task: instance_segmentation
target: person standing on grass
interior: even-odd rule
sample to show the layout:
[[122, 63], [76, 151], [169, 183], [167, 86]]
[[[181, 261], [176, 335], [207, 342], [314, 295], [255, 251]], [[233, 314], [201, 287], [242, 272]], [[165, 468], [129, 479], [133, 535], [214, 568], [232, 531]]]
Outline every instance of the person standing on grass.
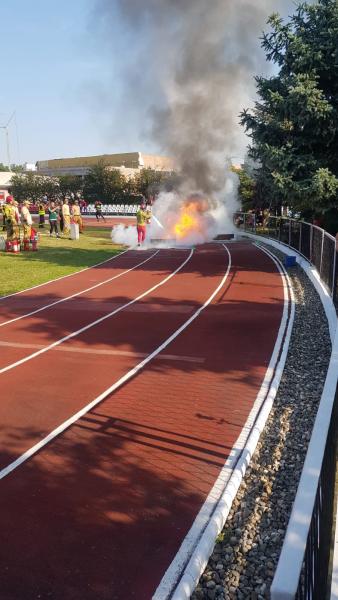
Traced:
[[150, 223], [151, 216], [150, 211], [147, 210], [145, 201], [143, 200], [136, 214], [137, 226], [138, 242], [138, 246], [141, 246], [142, 243], [144, 243], [146, 235], [146, 225]]
[[29, 200], [23, 200], [23, 205], [21, 209], [21, 218], [23, 226], [23, 238], [25, 241], [30, 240], [31, 236], [32, 223], [33, 223], [31, 214], [29, 210], [30, 203]]
[[14, 201], [13, 197], [9, 195], [6, 199], [6, 203], [4, 209], [5, 224], [6, 228], [7, 240], [13, 240], [14, 236], [14, 225], [16, 224], [15, 213]]
[[45, 220], [45, 206], [44, 201], [40, 201], [38, 205], [39, 224], [39, 228], [44, 228]]
[[81, 233], [83, 233], [83, 223], [81, 215], [81, 212], [78, 199], [77, 201], [76, 199], [72, 207], [72, 215], [74, 223], [76, 223], [79, 227], [80, 234]]
[[2, 230], [5, 231], [6, 229], [6, 224], [5, 209], [6, 205], [5, 201], [2, 205], [1, 210], [2, 208], [2, 215], [3, 223]]
[[19, 205], [18, 201], [14, 200], [13, 199], [14, 212], [15, 216], [15, 220], [13, 224], [13, 238], [19, 240], [20, 238], [20, 227], [19, 229], [20, 223], [20, 218]]
[[62, 206], [63, 227], [63, 236], [68, 237], [70, 236], [70, 212], [69, 203], [68, 199], [64, 199], [64, 202]]
[[58, 200], [57, 203], [56, 203], [59, 215], [60, 232], [62, 235], [63, 231], [63, 217], [62, 212], [63, 200]]
[[56, 236], [58, 238], [60, 237], [58, 229], [58, 222], [59, 210], [57, 206], [56, 206], [54, 202], [51, 202], [48, 211], [49, 220], [50, 228], [50, 236], [51, 238], [54, 231]]
[[99, 200], [95, 202], [96, 217], [97, 221], [98, 221], [100, 217], [105, 221], [105, 218], [103, 214], [102, 213], [102, 204]]

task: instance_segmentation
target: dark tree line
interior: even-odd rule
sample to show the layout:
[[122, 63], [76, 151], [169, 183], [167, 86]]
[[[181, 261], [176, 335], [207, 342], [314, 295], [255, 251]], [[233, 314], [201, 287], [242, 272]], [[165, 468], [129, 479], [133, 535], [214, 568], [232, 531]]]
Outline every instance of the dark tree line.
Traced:
[[16, 174], [12, 178], [11, 190], [15, 198], [19, 200], [29, 199], [36, 202], [46, 194], [51, 200], [79, 193], [90, 203], [99, 200], [104, 203], [132, 203], [140, 199], [142, 195], [148, 196], [157, 194], [163, 186], [169, 185], [172, 175], [148, 168], [140, 170], [132, 178], [128, 178], [117, 169], [110, 169], [100, 163], [92, 167], [84, 177], [68, 175], [49, 177], [40, 175], [34, 172]]

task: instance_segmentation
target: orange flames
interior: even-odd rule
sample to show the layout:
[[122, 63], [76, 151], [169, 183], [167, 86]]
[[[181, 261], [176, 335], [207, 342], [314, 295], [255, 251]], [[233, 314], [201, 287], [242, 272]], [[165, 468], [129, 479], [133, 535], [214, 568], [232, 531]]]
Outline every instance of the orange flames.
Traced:
[[173, 231], [176, 238], [180, 240], [187, 237], [192, 234], [197, 233], [203, 233], [203, 228], [202, 215], [208, 207], [196, 200], [185, 201], [187, 202], [180, 208], [180, 213], [178, 221], [174, 224]]

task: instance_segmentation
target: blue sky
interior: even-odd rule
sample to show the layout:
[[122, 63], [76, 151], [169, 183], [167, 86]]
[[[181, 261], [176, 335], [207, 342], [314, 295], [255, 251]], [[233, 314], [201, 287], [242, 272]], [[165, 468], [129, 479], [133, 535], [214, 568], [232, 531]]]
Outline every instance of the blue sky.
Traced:
[[[97, 18], [93, 8], [94, 0], [59, 0], [55, 2], [39, 0], [12, 0], [7, 3], [1, 3], [0, 16], [2, 25], [1, 54], [0, 125], [4, 125], [15, 109], [17, 118], [18, 144], [14, 119], [9, 128], [11, 158], [13, 162], [27, 162], [65, 156], [97, 154], [105, 152], [140, 150], [139, 129], [126, 126], [126, 135], [120, 116], [116, 111], [121, 89], [119, 76], [114, 76], [119, 57], [100, 40]], [[0, 130], [0, 162], [6, 162], [5, 136]], [[118, 49], [123, 33], [116, 28], [114, 32], [115, 40], [114, 47]], [[115, 117], [114, 127], [109, 121]]]
[[[147, 107], [143, 107], [137, 92], [137, 86], [142, 85], [142, 81], [135, 82], [135, 95], [128, 107], [124, 92], [124, 67], [137, 61], [137, 40], [133, 40], [130, 32], [123, 29], [117, 14], [114, 14], [114, 0], [109, 0], [109, 21], [97, 12], [97, 6], [107, 0], [11, 0], [1, 3], [0, 18], [2, 24], [1, 47], [0, 125], [4, 125], [12, 113], [16, 111], [17, 131], [13, 120], [9, 128], [11, 162], [31, 162], [52, 158], [129, 151], [155, 152], [160, 151], [145, 134], [147, 127]], [[4, 131], [0, 129], [0, 162], [7, 162], [7, 157]], [[156, 100], [156, 82], [152, 99]]]

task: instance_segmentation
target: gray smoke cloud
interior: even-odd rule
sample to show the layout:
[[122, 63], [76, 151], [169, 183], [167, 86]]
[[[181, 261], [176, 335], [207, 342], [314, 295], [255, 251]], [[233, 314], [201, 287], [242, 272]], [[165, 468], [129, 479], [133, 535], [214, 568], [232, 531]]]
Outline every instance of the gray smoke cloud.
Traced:
[[[225, 166], [244, 156], [248, 141], [239, 123], [239, 113], [245, 107], [252, 105], [255, 97], [254, 75], [266, 72], [268, 68], [259, 40], [268, 16], [279, 9], [287, 10], [292, 3], [284, 0], [194, 0], [99, 0], [97, 15], [101, 18], [102, 32], [110, 36], [117, 22], [123, 26], [125, 44], [123, 50], [123, 78], [125, 85], [124, 112], [130, 115], [137, 109], [139, 117], [139, 128], [146, 119], [149, 134], [161, 152], [173, 158], [181, 175], [181, 182], [173, 203], [168, 196], [162, 198], [162, 206], [167, 207], [169, 203], [177, 212], [182, 198], [191, 193], [199, 193], [210, 199], [210, 210], [217, 215], [218, 229], [222, 230], [231, 220], [230, 215], [236, 208], [236, 182]], [[220, 204], [227, 206], [227, 210], [220, 210]], [[218, 232], [216, 226], [208, 236]]]
[[161, 150], [174, 158], [188, 189], [209, 194], [223, 190], [225, 175], [224, 163], [232, 157], [243, 156], [246, 143], [245, 136], [238, 123], [240, 109], [252, 103], [255, 87], [253, 76], [261, 72], [264, 58], [258, 39], [264, 27], [268, 14], [290, 3], [274, 0], [167, 0], [101, 0], [97, 7], [108, 36], [113, 19], [122, 23], [130, 48], [123, 58], [123, 69], [125, 85], [125, 110], [130, 110], [132, 102], [141, 103], [150, 116], [151, 135]]

